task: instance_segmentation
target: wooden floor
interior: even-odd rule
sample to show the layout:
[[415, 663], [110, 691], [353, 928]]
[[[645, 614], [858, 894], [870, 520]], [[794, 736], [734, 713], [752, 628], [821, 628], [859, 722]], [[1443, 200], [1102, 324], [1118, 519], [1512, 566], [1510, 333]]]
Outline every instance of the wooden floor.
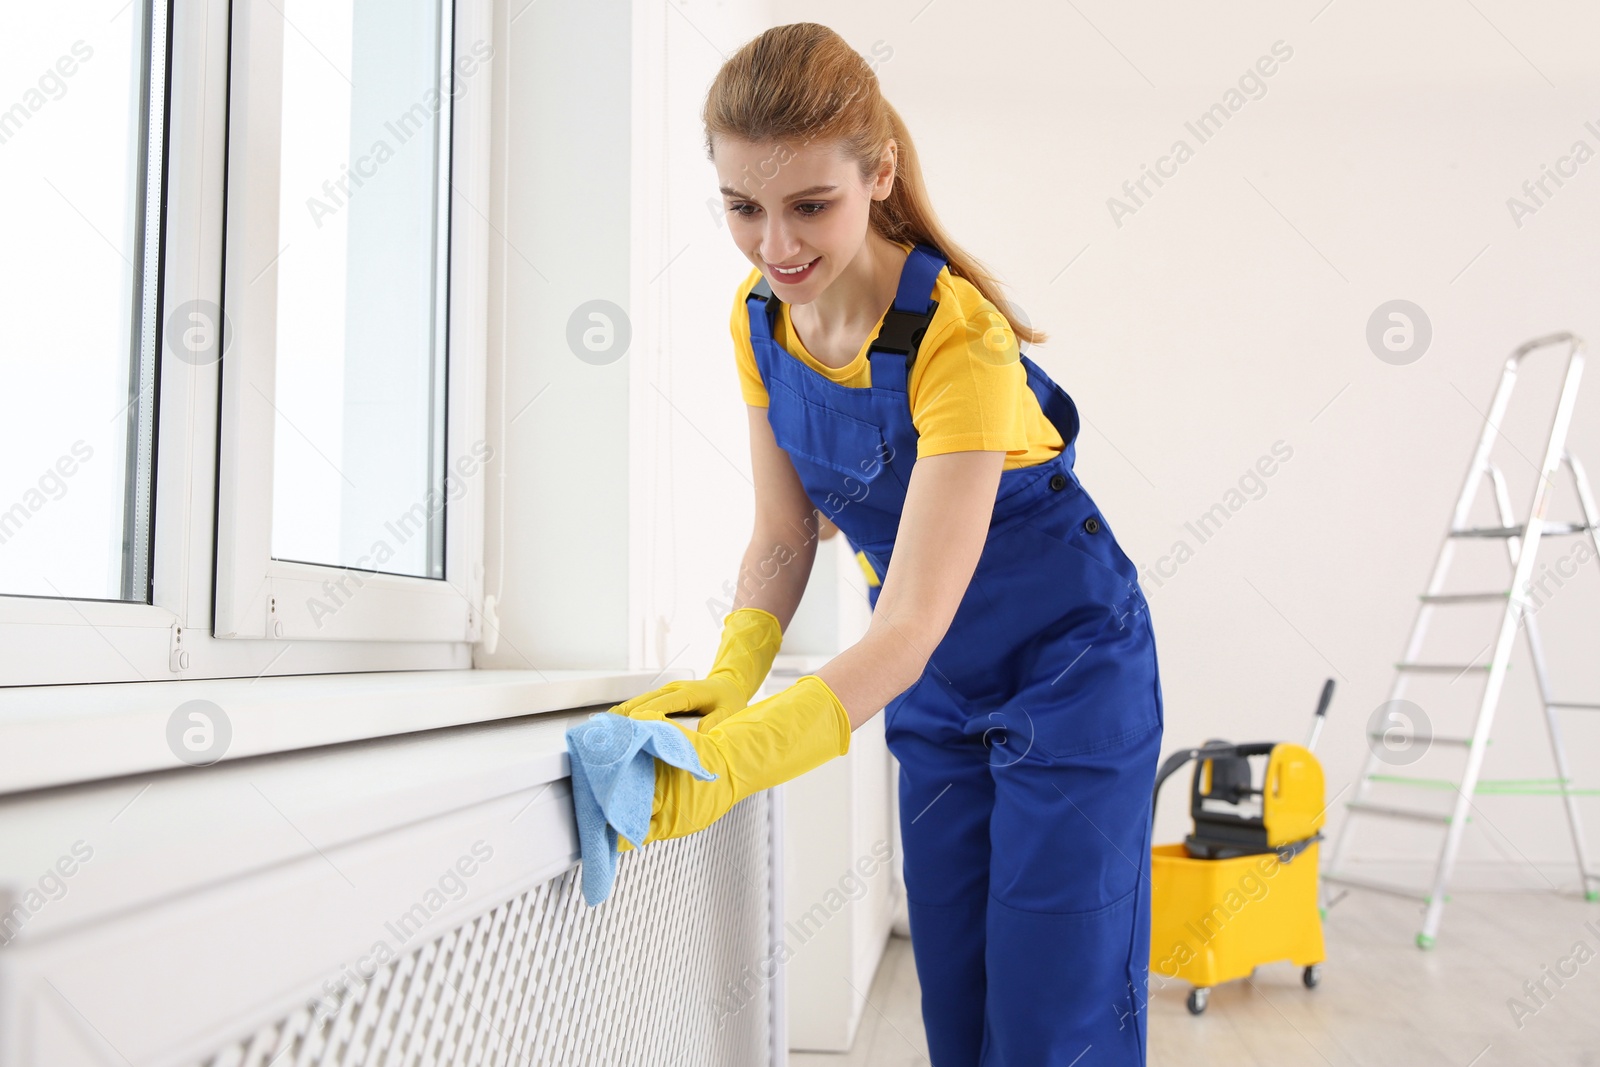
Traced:
[[[1188, 989], [1174, 982], [1152, 989], [1148, 1026], [1151, 1067], [1265, 1067], [1373, 1065], [1404, 1067], [1600, 1066], [1600, 907], [1569, 893], [1457, 893], [1447, 911], [1437, 947], [1424, 953], [1412, 944], [1420, 909], [1405, 900], [1354, 893], [1332, 910], [1325, 925], [1328, 957], [1318, 989], [1304, 989], [1297, 970], [1284, 963], [1262, 967], [1253, 978], [1214, 989], [1205, 1015], [1190, 1017], [1184, 1005]], [[876, 977], [853, 1050], [848, 1054], [793, 1053], [790, 1067], [906, 1067], [929, 1064], [918, 1004], [919, 994], [909, 941], [893, 938]], [[1545, 991], [1535, 1001], [1522, 986], [1542, 981]], [[1515, 1018], [1509, 1000], [1528, 1008]], [[1093, 1053], [1077, 1067], [1094, 1067]]]

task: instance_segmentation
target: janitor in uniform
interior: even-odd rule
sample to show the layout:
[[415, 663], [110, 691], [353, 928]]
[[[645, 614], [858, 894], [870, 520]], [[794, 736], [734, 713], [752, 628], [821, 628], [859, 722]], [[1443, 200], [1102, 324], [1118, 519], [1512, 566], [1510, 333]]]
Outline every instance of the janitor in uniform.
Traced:
[[[1043, 335], [1017, 319], [994, 279], [947, 236], [932, 212], [908, 130], [881, 93], [871, 64], [826, 26], [804, 23], [772, 28], [744, 46], [720, 69], [703, 108], [707, 148], [718, 175], [734, 242], [755, 267], [738, 290], [731, 321], [738, 374], [749, 412], [757, 519], [715, 661], [705, 679], [674, 682], [612, 709], [635, 717], [704, 712], [690, 738], [714, 781], [659, 763], [648, 842], [705, 828], [739, 799], [848, 751], [850, 732], [883, 709], [888, 743], [900, 766], [901, 833], [911, 934], [934, 1067], [1086, 1067], [1145, 1063], [1151, 799], [1164, 719], [1151, 619], [1132, 564], [1072, 467], [1079, 419], [1072, 399], [1018, 347]], [[800, 599], [816, 552], [818, 512], [846, 535], [866, 575], [873, 618], [863, 639], [783, 691], [752, 704]], [[1010, 145], [984, 151], [1003, 175]]]

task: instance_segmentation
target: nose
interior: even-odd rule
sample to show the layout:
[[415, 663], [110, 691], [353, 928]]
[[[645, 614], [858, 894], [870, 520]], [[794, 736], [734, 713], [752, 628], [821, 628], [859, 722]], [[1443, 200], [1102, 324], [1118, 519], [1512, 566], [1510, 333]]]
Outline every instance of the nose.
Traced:
[[794, 234], [782, 220], [772, 219], [769, 215], [769, 220], [764, 228], [759, 251], [762, 257], [769, 263], [785, 264], [798, 257], [801, 246]]

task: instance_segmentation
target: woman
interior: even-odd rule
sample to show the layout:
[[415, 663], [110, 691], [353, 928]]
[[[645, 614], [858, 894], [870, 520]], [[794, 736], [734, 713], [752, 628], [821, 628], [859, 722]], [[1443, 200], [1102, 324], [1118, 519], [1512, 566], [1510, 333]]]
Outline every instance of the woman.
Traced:
[[[1072, 469], [1078, 420], [1073, 401], [1017, 348], [1042, 336], [1016, 319], [995, 281], [945, 234], [931, 210], [909, 135], [866, 62], [830, 29], [799, 23], [771, 29], [745, 46], [720, 69], [703, 110], [708, 151], [718, 173], [735, 243], [756, 267], [739, 290], [732, 325], [750, 426], [757, 518], [714, 666], [704, 680], [674, 682], [613, 709], [633, 717], [705, 712], [692, 741], [715, 782], [660, 763], [648, 842], [706, 827], [739, 799], [848, 751], [850, 731], [884, 709], [888, 744], [900, 763], [901, 828], [909, 917], [928, 1042], [935, 1067], [981, 1064], [1029, 1067], [1144, 1063], [1150, 805], [1163, 719], [1153, 632], [1135, 570]], [[806, 584], [816, 548], [817, 510], [843, 530], [866, 571], [873, 614], [866, 636], [811, 675], [751, 706]]]

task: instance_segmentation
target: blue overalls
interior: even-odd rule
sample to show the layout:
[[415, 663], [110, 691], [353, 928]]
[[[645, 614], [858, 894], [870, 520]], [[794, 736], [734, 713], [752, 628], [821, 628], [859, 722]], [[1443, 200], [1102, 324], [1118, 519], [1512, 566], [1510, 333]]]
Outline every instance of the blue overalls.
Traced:
[[[1059, 456], [1041, 464], [1002, 471], [984, 551], [954, 619], [919, 680], [885, 707], [887, 743], [899, 762], [900, 818], [910, 925], [933, 1067], [1086, 1067], [1145, 1063], [1151, 796], [1164, 722], [1152, 623], [1132, 565], [1072, 469], [1079, 416], [1070, 397], [1024, 354], [1028, 383], [1066, 444]], [[834, 383], [773, 342], [771, 326], [780, 305], [762, 279], [747, 302], [755, 358], [770, 398], [768, 419], [811, 499], [883, 577], [888, 571], [918, 443], [907, 394], [908, 368], [936, 305], [930, 297], [944, 257], [928, 246], [917, 246], [903, 267], [898, 293], [870, 351], [870, 389]]]

